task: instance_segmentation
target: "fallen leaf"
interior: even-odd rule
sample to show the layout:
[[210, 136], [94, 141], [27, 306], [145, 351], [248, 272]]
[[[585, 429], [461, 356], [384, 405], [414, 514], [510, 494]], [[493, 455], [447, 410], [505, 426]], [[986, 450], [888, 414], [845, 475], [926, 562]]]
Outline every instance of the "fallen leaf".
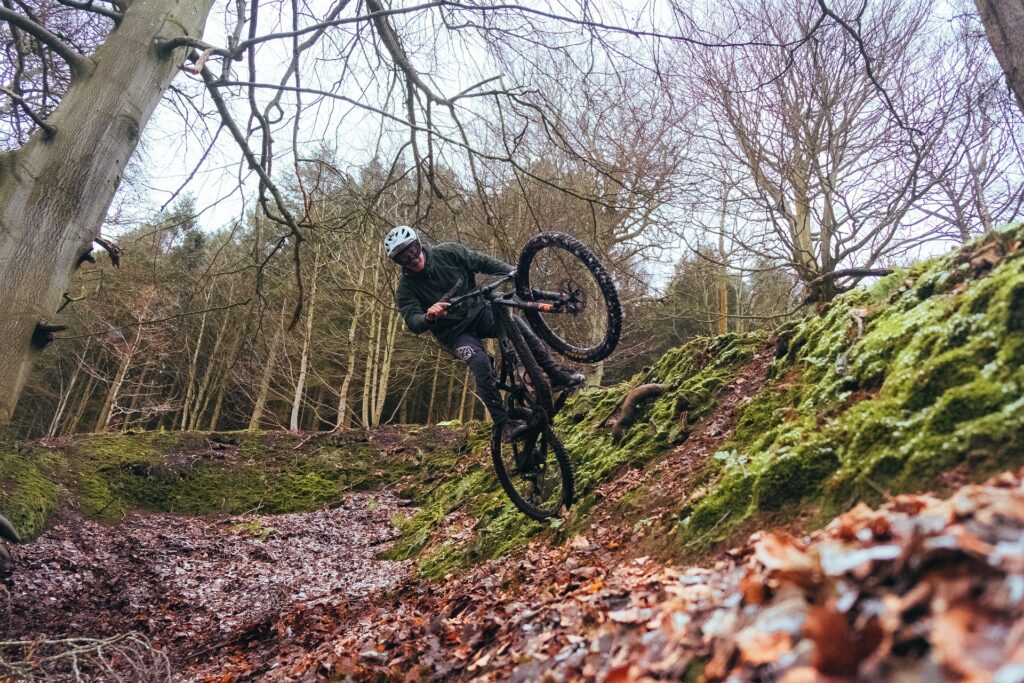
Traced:
[[651, 620], [657, 614], [657, 610], [653, 608], [633, 608], [629, 609], [614, 611], [608, 613], [608, 617], [613, 621], [626, 624], [634, 624], [645, 623]]
[[810, 608], [804, 628], [804, 634], [814, 642], [815, 648], [812, 658], [812, 665], [823, 674], [833, 676], [855, 676], [861, 663], [871, 655], [882, 641], [883, 633], [877, 617], [870, 617], [862, 628], [855, 630], [850, 628], [846, 616], [836, 609], [832, 602]]

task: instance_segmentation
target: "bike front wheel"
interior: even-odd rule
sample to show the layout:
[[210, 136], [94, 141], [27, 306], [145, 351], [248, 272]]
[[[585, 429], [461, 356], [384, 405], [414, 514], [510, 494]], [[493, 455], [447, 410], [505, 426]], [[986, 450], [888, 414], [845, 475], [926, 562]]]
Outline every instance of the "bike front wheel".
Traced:
[[574, 502], [574, 477], [572, 465], [561, 441], [550, 425], [545, 424], [516, 442], [503, 441], [500, 428], [493, 429], [492, 442], [492, 458], [501, 485], [517, 508], [531, 518], [542, 521], [549, 518], [558, 516], [563, 508], [568, 508]]
[[557, 302], [552, 311], [525, 310], [525, 317], [537, 334], [560, 354], [573, 361], [593, 363], [608, 357], [614, 350], [620, 338], [623, 314], [616, 287], [611, 277], [592, 250], [576, 238], [563, 233], [545, 232], [535, 236], [523, 248], [517, 267], [516, 286], [518, 296], [526, 301]]

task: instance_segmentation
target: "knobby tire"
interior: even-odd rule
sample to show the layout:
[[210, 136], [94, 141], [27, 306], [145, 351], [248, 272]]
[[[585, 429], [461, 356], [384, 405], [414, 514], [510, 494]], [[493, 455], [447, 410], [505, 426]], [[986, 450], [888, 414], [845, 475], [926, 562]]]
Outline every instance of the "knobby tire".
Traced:
[[581, 261], [594, 278], [604, 301], [607, 317], [604, 337], [598, 344], [588, 347], [578, 347], [560, 337], [547, 323], [541, 313], [535, 310], [525, 310], [525, 317], [537, 335], [563, 356], [576, 362], [594, 363], [607, 358], [617, 346], [621, 333], [623, 314], [616, 287], [610, 276], [592, 250], [579, 240], [567, 234], [554, 232], [544, 232], [533, 237], [524, 247], [518, 263], [516, 279], [517, 296], [525, 300], [533, 300], [533, 288], [530, 281], [530, 268], [537, 254], [546, 249], [562, 249]]

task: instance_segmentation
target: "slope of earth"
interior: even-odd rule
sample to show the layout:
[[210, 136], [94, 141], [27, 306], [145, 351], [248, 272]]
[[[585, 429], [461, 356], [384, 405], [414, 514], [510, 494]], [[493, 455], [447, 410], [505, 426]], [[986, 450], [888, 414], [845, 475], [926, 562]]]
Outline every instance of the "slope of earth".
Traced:
[[[548, 526], [526, 520], [502, 494], [486, 465], [443, 481], [421, 501], [418, 514], [400, 520], [401, 537], [388, 557], [417, 560], [420, 576], [437, 578], [525, 546], [534, 538], [561, 544], [595, 523], [615, 526], [622, 542], [664, 559], [693, 560], [737, 542], [751, 531], [769, 525], [804, 529], [822, 525], [860, 500], [877, 504], [891, 493], [948, 489], [1024, 463], [1024, 249], [1024, 225], [1006, 226], [950, 254], [898, 270], [868, 288], [854, 289], [805, 319], [787, 324], [771, 338], [755, 333], [698, 339], [666, 353], [656, 364], [618, 386], [580, 392], [560, 413], [557, 425], [577, 468], [577, 501], [568, 515]], [[623, 405], [632, 391], [654, 385], [658, 390], [627, 410]]]
[[366, 680], [462, 680], [651, 682], [656, 680], [765, 681], [836, 683], [843, 681], [1024, 681], [1024, 472], [1002, 474], [983, 485], [967, 485], [945, 500], [918, 494], [899, 495], [875, 511], [862, 503], [807, 537], [759, 531], [711, 566], [682, 568], [609, 550], [606, 531], [598, 528], [560, 548], [535, 543], [522, 556], [491, 561], [440, 585], [413, 581], [396, 597], [339, 611], [318, 607], [315, 620], [306, 613], [285, 615], [273, 628], [293, 635], [259, 652], [238, 648], [218, 665], [203, 669], [205, 680], [234, 680], [258, 664], [266, 681], [325, 679]]

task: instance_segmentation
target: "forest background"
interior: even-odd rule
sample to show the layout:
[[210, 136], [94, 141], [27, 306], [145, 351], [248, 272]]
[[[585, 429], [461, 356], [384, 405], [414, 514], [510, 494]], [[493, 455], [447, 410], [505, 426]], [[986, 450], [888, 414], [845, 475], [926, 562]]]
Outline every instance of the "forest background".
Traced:
[[[219, 7], [227, 50], [192, 38], [171, 46], [196, 79], [176, 78], [125, 171], [102, 229], [105, 252], [79, 259], [50, 319], [59, 323], [33, 365], [10, 421], [15, 436], [36, 437], [111, 430], [270, 429], [312, 430], [485, 418], [466, 369], [430, 340], [406, 334], [392, 300], [398, 273], [379, 245], [393, 224], [412, 224], [431, 242], [455, 240], [513, 263], [520, 245], [541, 229], [572, 233], [593, 247], [613, 270], [627, 311], [621, 351], [588, 373], [593, 384], [622, 380], [692, 336], [774, 326], [871, 275], [1020, 218], [1023, 118], [974, 5], [885, 1], [867, 4], [779, 0], [754, 7], [726, 1], [712, 8], [576, 6], [547, 11], [439, 3], [387, 10], [369, 1], [344, 21], [345, 1], [325, 9], [297, 3], [266, 3], [277, 36], [236, 52], [245, 25], [256, 35], [258, 4]], [[64, 129], [46, 123], [74, 82], [74, 59], [59, 44], [87, 53], [118, 32], [131, 5], [11, 1], [0, 18], [0, 40], [6, 51], [0, 144], [8, 155]], [[55, 43], [11, 17], [17, 13], [52, 29]], [[249, 199], [233, 218], [221, 209], [225, 194]], [[159, 177], [184, 177], [171, 191], [154, 192]], [[190, 140], [179, 155], [174, 140]]]

